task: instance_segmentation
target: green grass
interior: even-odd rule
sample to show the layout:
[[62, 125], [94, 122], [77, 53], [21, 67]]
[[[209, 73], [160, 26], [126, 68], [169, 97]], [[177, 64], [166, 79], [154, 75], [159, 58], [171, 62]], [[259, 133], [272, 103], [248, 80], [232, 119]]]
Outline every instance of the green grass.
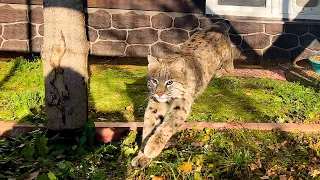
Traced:
[[0, 178], [26, 179], [32, 175], [38, 179], [93, 179], [151, 179], [156, 177], [169, 180], [176, 179], [258, 179], [262, 177], [272, 179], [279, 179], [284, 177], [294, 179], [320, 179], [320, 134], [302, 133], [288, 133], [273, 131], [225, 130], [214, 130], [210, 129], [200, 130], [186, 130], [176, 134], [172, 139], [167, 148], [161, 153], [159, 157], [155, 158], [148, 168], [135, 170], [131, 168], [130, 162], [137, 152], [137, 139], [140, 139], [135, 131], [130, 132], [121, 142], [106, 144], [92, 143], [91, 129], [82, 135], [70, 138], [57, 135], [49, 138], [43, 133], [36, 131], [20, 137], [10, 138], [0, 138]]
[[[235, 121], [240, 122], [279, 122], [318, 123], [320, 119], [320, 94], [314, 89], [295, 83], [266, 79], [247, 79], [227, 77], [212, 80], [205, 92], [196, 101], [192, 108], [188, 121], [231, 122]], [[147, 101], [148, 91], [146, 87], [146, 66], [96, 64], [90, 66], [89, 101], [89, 118], [95, 121], [143, 121], [143, 116]], [[44, 102], [44, 89], [41, 62], [39, 59], [33, 62], [26, 61], [22, 58], [18, 58], [10, 62], [0, 62], [0, 120], [25, 120], [35, 122], [44, 122], [43, 106]]]
[[[39, 179], [160, 179], [257, 179], [263, 178], [276, 179], [287, 178], [296, 179], [320, 179], [320, 133], [287, 133], [275, 131], [223, 130], [186, 130], [178, 133], [173, 137], [165, 150], [151, 164], [149, 168], [136, 170], [131, 169], [130, 162], [137, 152], [138, 148], [139, 134], [133, 130], [120, 142], [104, 144], [94, 141], [92, 123], [85, 126], [84, 134], [79, 134], [74, 137], [48, 136], [45, 132], [35, 131], [19, 137], [6, 138], [0, 137], [0, 179], [26, 179], [32, 177]], [[188, 121], [205, 121], [224, 122], [228, 121], [255, 122], [285, 122], [318, 123], [320, 115], [320, 96], [317, 90], [294, 83], [265, 79], [245, 79], [228, 77], [212, 80], [204, 94], [193, 105]], [[105, 65], [90, 65], [89, 117], [95, 121], [141, 121], [147, 101], [146, 75], [146, 67], [141, 66]], [[0, 112], [1, 120], [9, 120], [39, 122], [45, 121], [43, 109], [44, 99], [44, 91], [41, 61], [28, 62], [20, 57], [10, 62], [0, 62]]]
[[200, 96], [193, 107], [190, 119], [194, 119], [200, 121], [219, 121], [223, 122], [228, 121], [253, 122], [319, 122], [320, 106], [320, 95], [314, 89], [305, 87], [299, 84], [267, 79], [256, 79], [252, 78], [248, 79], [232, 78], [213, 79], [209, 86], [202, 96]]
[[44, 103], [44, 78], [42, 74], [42, 65], [39, 59], [33, 62], [29, 62], [22, 58], [17, 58], [10, 62], [1, 62], [0, 65], [1, 72], [0, 75], [0, 120], [8, 120], [21, 119], [25, 118], [28, 114], [35, 114], [29, 120], [31, 121], [39, 119], [39, 115], [43, 115], [42, 107]]
[[[147, 103], [147, 95], [148, 91], [146, 87], [146, 79], [145, 81], [146, 68], [138, 66], [123, 66], [95, 65], [90, 65], [90, 74], [91, 74], [89, 87], [90, 91], [89, 96], [89, 107], [94, 111], [88, 115], [92, 116], [92, 117], [101, 115], [102, 120], [105, 119], [113, 121], [133, 121], [137, 119], [141, 121], [144, 112], [144, 108]], [[130, 110], [134, 108], [134, 111]]]

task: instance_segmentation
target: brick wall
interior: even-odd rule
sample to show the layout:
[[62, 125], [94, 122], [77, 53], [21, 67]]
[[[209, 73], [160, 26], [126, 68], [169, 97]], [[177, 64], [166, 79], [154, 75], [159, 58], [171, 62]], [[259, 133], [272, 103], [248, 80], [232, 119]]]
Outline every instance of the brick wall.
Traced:
[[[191, 36], [196, 31], [217, 21], [217, 19], [212, 19], [201, 14], [196, 14], [165, 12], [125, 10], [87, 8], [87, 25], [88, 39], [90, 43], [90, 54], [100, 56], [137, 56], [144, 57], [150, 54], [161, 57], [164, 53], [177, 50], [181, 44]], [[248, 59], [254, 63], [266, 60], [284, 60], [300, 58], [305, 58], [320, 52], [320, 22], [306, 23], [287, 23], [271, 21], [255, 21], [237, 20], [229, 20], [231, 27], [229, 32], [234, 46], [234, 51], [239, 59]], [[33, 6], [17, 5], [0, 4], [0, 35], [0, 51], [40, 52], [41, 48], [43, 33], [43, 25], [42, 6], [38, 5]]]

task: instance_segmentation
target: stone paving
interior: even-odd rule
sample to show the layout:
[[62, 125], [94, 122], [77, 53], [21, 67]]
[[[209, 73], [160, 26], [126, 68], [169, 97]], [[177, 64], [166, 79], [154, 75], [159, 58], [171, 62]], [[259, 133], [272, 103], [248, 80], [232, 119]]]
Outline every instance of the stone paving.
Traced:
[[280, 80], [285, 81], [287, 80], [285, 76], [284, 70], [278, 69], [265, 69], [257, 68], [259, 69], [249, 68], [241, 68], [237, 69], [237, 67], [234, 71], [234, 72], [226, 74], [226, 76], [241, 77], [245, 77], [260, 78], [264, 78]]

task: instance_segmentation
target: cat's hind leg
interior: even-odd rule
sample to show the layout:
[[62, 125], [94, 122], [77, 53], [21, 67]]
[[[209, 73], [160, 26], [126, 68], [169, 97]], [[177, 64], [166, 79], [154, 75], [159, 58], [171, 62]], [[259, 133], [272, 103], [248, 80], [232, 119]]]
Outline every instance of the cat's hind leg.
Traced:
[[226, 59], [224, 67], [225, 71], [229, 73], [233, 71], [234, 69], [234, 64], [233, 59], [235, 58], [233, 58], [231, 46], [230, 46], [229, 50], [230, 49], [226, 56], [227, 59]]
[[233, 60], [228, 60], [226, 63], [225, 68], [224, 66], [225, 71], [230, 73], [231, 72], [235, 69], [234, 68]]
[[145, 156], [143, 152], [143, 150], [147, 141], [154, 132], [157, 126], [163, 121], [164, 117], [165, 114], [168, 108], [168, 104], [166, 103], [160, 103], [150, 99], [148, 103], [148, 105], [145, 111], [144, 122], [143, 135], [142, 140], [142, 144], [139, 151], [137, 156], [131, 161], [131, 165], [134, 167], [138, 168], [142, 168], [148, 166], [152, 159]]
[[163, 123], [158, 127], [154, 133], [148, 140], [144, 148], [144, 155], [149, 158], [154, 158], [159, 155], [171, 137], [178, 129], [185, 120], [187, 116], [190, 111], [191, 105], [193, 101], [182, 98], [182, 99], [175, 99], [169, 110], [167, 116], [165, 116]]

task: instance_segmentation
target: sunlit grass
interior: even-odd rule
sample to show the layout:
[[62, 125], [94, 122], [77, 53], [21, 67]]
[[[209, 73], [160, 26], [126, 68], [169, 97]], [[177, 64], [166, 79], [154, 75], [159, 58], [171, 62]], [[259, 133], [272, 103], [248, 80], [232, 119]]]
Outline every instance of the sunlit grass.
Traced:
[[[232, 121], [245, 122], [295, 122], [304, 123], [319, 122], [320, 114], [320, 95], [316, 90], [298, 84], [275, 80], [265, 79], [257, 79], [251, 78], [247, 79], [227, 77], [212, 80], [204, 93], [197, 99], [192, 107], [192, 111], [187, 121], [232, 122]], [[146, 66], [120, 65], [94, 64], [90, 66], [89, 99], [89, 118], [95, 121], [143, 121], [144, 110], [147, 104], [148, 92], [146, 85], [146, 74], [147, 70]], [[43, 108], [44, 104], [44, 78], [42, 74], [42, 64], [40, 59], [33, 62], [29, 62], [20, 57], [10, 62], [1, 62], [0, 65], [1, 70], [0, 75], [0, 120], [20, 120], [29, 115], [27, 120], [33, 122], [44, 118]]]

